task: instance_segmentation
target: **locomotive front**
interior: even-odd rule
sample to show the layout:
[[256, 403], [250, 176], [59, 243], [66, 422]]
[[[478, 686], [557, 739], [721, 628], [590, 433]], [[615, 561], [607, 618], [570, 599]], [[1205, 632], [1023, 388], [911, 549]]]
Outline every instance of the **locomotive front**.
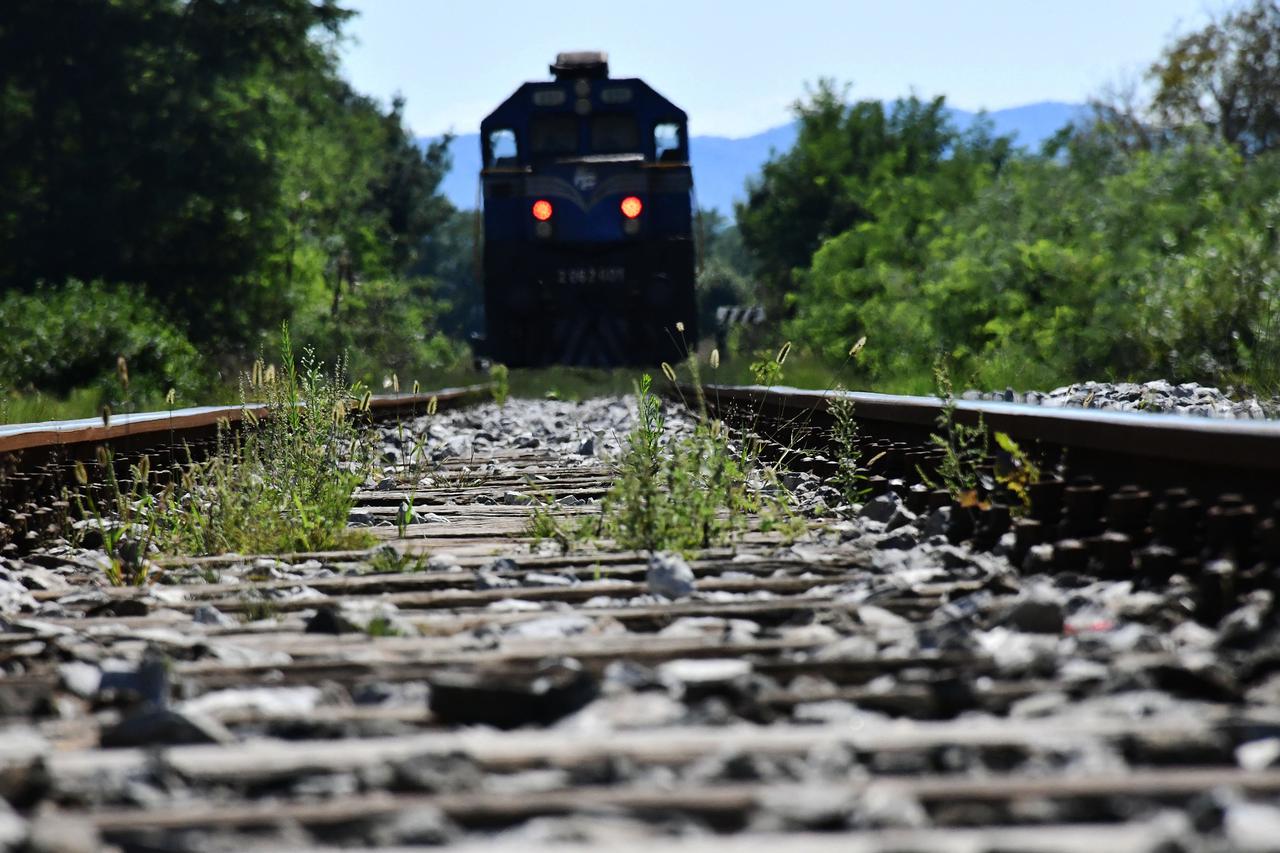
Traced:
[[551, 68], [554, 81], [525, 83], [481, 124], [486, 332], [485, 354], [510, 366], [567, 365], [594, 366], [651, 365], [684, 357], [686, 341], [696, 342], [695, 269], [686, 114], [639, 79], [611, 79], [603, 53], [561, 53]]

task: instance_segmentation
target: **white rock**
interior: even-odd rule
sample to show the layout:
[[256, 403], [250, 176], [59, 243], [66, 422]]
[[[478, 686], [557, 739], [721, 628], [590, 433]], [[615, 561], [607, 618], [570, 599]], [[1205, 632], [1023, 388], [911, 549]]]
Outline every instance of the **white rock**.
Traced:
[[696, 581], [693, 571], [679, 555], [656, 553], [650, 557], [646, 578], [648, 589], [652, 594], [669, 599], [679, 599], [690, 595], [695, 591]]

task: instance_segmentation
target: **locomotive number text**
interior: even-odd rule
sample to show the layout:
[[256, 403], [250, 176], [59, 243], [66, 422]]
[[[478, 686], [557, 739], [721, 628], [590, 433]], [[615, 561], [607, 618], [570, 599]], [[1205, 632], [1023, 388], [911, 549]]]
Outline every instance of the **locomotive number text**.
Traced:
[[562, 285], [581, 284], [622, 284], [625, 280], [625, 268], [620, 266], [609, 266], [605, 267], [588, 266], [582, 267], [561, 268], [557, 270], [557, 282]]

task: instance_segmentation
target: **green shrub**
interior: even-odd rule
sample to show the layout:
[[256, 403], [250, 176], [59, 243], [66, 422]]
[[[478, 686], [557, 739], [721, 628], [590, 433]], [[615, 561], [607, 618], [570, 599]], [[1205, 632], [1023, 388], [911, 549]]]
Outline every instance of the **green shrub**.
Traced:
[[762, 465], [746, 434], [735, 449], [722, 422], [709, 420], [704, 413], [691, 434], [664, 441], [665, 424], [660, 401], [651, 391], [651, 378], [645, 374], [637, 388], [637, 424], [629, 435], [615, 480], [603, 502], [601, 530], [621, 548], [654, 551], [664, 550], [687, 551], [723, 544], [747, 527], [750, 517], [757, 517], [763, 529], [779, 529], [794, 536], [801, 526], [787, 506], [772, 471]]
[[1010, 164], [969, 202], [917, 233], [929, 236], [918, 253], [893, 250], [900, 237], [878, 223], [861, 225], [825, 241], [801, 277], [802, 289], [788, 334], [835, 361], [851, 339], [867, 334], [895, 345], [876, 348], [861, 363], [862, 380], [890, 390], [923, 391], [928, 383], [927, 367], [939, 353], [954, 365], [956, 380], [988, 387], [1051, 387], [1084, 378], [1147, 378], [1163, 375], [1181, 381], [1237, 382], [1276, 387], [1280, 349], [1280, 270], [1276, 236], [1280, 228], [1280, 151], [1247, 161], [1227, 146], [1195, 141], [1156, 151], [1113, 155], [1104, 168], [1066, 158], [1025, 158]]
[[0, 297], [0, 385], [21, 392], [35, 391], [60, 395], [88, 386], [98, 389], [103, 402], [121, 402], [126, 396], [118, 375], [118, 358], [126, 360], [130, 379], [128, 394], [134, 400], [160, 401], [170, 387], [187, 399], [211, 384], [207, 364], [179, 328], [160, 313], [139, 287], [72, 280], [60, 285], [42, 285], [30, 292], [11, 291]]
[[448, 309], [446, 304], [434, 298], [433, 285], [429, 280], [386, 278], [360, 282], [344, 295], [336, 315], [326, 310], [323, 314], [312, 313], [301, 318], [297, 337], [304, 347], [313, 351], [318, 360], [331, 364], [344, 360], [351, 378], [374, 385], [393, 373], [405, 379], [424, 379], [458, 363], [463, 354], [462, 346], [446, 337], [438, 328], [438, 318]]
[[[350, 398], [340, 363], [328, 374], [309, 354], [296, 362], [286, 327], [282, 337], [280, 372], [272, 372], [251, 387], [267, 404], [267, 415], [260, 420], [251, 414], [246, 418], [249, 428], [239, 433], [222, 432], [217, 449], [209, 458], [177, 466], [161, 483], [153, 481], [147, 459], [134, 468], [125, 484], [115, 478], [109, 456], [100, 460], [101, 476], [107, 487], [95, 496], [87, 489], [75, 497], [82, 517], [94, 519], [113, 564], [107, 576], [112, 583], [139, 582], [146, 577], [142, 558], [152, 546], [163, 554], [271, 553], [324, 550], [368, 545], [369, 533], [347, 529], [347, 519], [353, 504], [353, 491], [364, 478], [370, 443], [347, 414], [360, 404]], [[86, 472], [76, 471], [82, 485], [89, 483]]]

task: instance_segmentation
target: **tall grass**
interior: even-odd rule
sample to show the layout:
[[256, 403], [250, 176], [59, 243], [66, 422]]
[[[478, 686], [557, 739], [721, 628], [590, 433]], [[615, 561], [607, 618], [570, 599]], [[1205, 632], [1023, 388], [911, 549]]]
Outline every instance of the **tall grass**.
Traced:
[[[692, 431], [682, 436], [668, 437], [661, 401], [652, 393], [650, 376], [644, 375], [637, 387], [637, 421], [626, 442], [616, 478], [603, 502], [602, 530], [621, 547], [652, 551], [667, 550], [684, 551], [724, 544], [747, 529], [753, 518], [763, 530], [778, 529], [791, 538], [803, 530], [803, 522], [792, 512], [774, 468], [763, 461], [753, 422], [733, 431], [722, 421], [711, 417], [702, 394], [702, 378], [696, 353], [683, 362], [698, 396], [694, 401], [684, 400], [697, 419]], [[775, 357], [769, 377], [780, 382], [789, 344]], [[675, 369], [664, 362], [663, 373], [674, 385], [677, 380]], [[711, 363], [718, 370], [720, 354], [712, 352]]]
[[371, 444], [365, 431], [349, 416], [367, 405], [368, 394], [357, 398], [346, 384], [341, 362], [328, 372], [308, 354], [296, 360], [287, 326], [282, 329], [279, 373], [256, 366], [246, 392], [261, 395], [267, 411], [261, 419], [247, 406], [243, 416], [248, 429], [236, 431], [222, 425], [215, 450], [201, 460], [188, 451], [186, 461], [157, 477], [148, 460], [132, 467], [126, 483], [117, 479], [110, 455], [99, 455], [101, 487], [89, 490], [87, 473], [76, 472], [82, 484], [74, 498], [82, 516], [103, 532], [103, 541], [112, 563], [112, 582], [139, 582], [146, 577], [138, 551], [178, 555], [315, 551], [368, 545], [368, 533], [346, 529], [355, 489], [363, 480], [371, 457]]

